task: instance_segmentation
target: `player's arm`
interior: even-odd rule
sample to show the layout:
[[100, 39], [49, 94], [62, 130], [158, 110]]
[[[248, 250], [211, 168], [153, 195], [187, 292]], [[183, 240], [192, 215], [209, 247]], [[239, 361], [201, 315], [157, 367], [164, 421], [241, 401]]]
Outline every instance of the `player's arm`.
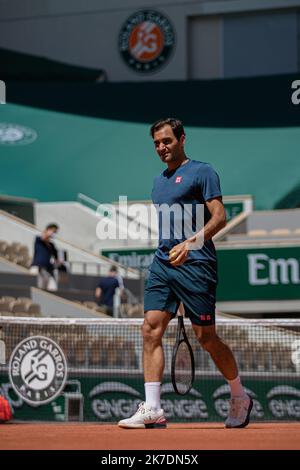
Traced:
[[210, 240], [217, 233], [226, 226], [226, 212], [221, 197], [217, 197], [210, 200], [206, 201], [206, 205], [211, 215], [210, 219], [204, 228], [204, 241]]
[[207, 207], [211, 215], [210, 219], [204, 227], [204, 228], [192, 237], [181, 243], [172, 248], [169, 255], [170, 263], [171, 265], [176, 266], [183, 264], [186, 260], [188, 256], [189, 252], [191, 248], [191, 243], [196, 243], [199, 242], [202, 246], [202, 242], [209, 240], [217, 233], [226, 225], [226, 214], [224, 206], [221, 197], [217, 197], [206, 201]]
[[99, 299], [101, 298], [102, 290], [100, 287], [97, 287], [95, 291], [95, 296], [98, 300]]

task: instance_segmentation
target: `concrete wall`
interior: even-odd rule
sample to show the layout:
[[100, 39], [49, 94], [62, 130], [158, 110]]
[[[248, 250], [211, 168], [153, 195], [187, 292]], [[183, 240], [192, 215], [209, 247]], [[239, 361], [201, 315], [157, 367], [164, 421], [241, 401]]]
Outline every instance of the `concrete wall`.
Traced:
[[264, 229], [268, 231], [276, 229], [288, 229], [293, 230], [300, 229], [300, 209], [287, 209], [285, 210], [263, 211], [255, 211], [249, 215], [247, 222], [247, 230]]
[[[14, 0], [10, 2], [0, 2], [0, 47], [38, 55], [76, 65], [102, 69], [106, 70], [108, 80], [113, 81], [182, 80], [189, 78], [216, 78], [298, 72], [297, 53], [299, 49], [299, 40], [296, 25], [299, 20], [299, 0], [220, 0], [150, 0], [146, 2], [138, 0], [112, 0], [108, 2], [93, 0], [68, 2], [55, 0], [44, 2]], [[143, 9], [155, 9], [167, 17], [175, 28], [176, 44], [171, 57], [165, 66], [150, 73], [140, 74], [128, 67], [120, 55], [118, 44], [119, 32], [129, 16]]]
[[196, 79], [200, 78], [204, 79], [217, 78], [222, 77], [223, 73], [223, 59], [222, 36], [222, 21], [220, 16], [192, 16], [188, 18], [188, 69], [187, 73], [189, 79]]
[[82, 307], [73, 302], [59, 297], [55, 295], [48, 292], [43, 291], [33, 287], [31, 289], [31, 297], [33, 302], [39, 304], [41, 308], [42, 315], [47, 317], [50, 316], [59, 317], [82, 318], [97, 318], [102, 317], [106, 318], [107, 316], [103, 314], [99, 313], [93, 313], [93, 311], [83, 306]]
[[224, 77], [250, 76], [261, 75], [268, 75], [284, 73], [293, 73], [298, 71], [299, 40], [297, 40], [297, 32], [298, 28], [297, 23], [299, 15], [295, 10], [290, 12], [259, 12], [248, 14], [229, 15], [223, 22], [223, 34], [224, 66], [223, 73]]
[[19, 273], [28, 273], [28, 271], [20, 266], [14, 263], [12, 263], [5, 259], [1, 257], [0, 258], [0, 272], [3, 273], [14, 273], [18, 274]]

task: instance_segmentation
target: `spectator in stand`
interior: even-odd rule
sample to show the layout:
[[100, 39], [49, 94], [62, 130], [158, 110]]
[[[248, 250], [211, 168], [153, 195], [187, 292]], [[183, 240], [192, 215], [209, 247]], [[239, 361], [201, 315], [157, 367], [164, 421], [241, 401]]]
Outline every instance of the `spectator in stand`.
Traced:
[[32, 264], [32, 268], [37, 267], [38, 269], [38, 287], [42, 289], [53, 291], [57, 291], [57, 280], [55, 274], [55, 268], [59, 266], [58, 257], [58, 252], [52, 240], [56, 237], [55, 236], [59, 229], [58, 225], [54, 223], [50, 223], [44, 230], [41, 235], [35, 238], [34, 253]]
[[119, 288], [120, 290], [120, 296], [122, 296], [124, 288], [123, 285], [123, 281], [118, 274], [118, 269], [114, 265], [110, 268], [108, 276], [101, 278], [96, 288], [95, 292], [95, 296], [97, 300], [99, 306], [104, 308], [104, 310], [108, 315], [113, 316], [114, 297], [116, 289]]

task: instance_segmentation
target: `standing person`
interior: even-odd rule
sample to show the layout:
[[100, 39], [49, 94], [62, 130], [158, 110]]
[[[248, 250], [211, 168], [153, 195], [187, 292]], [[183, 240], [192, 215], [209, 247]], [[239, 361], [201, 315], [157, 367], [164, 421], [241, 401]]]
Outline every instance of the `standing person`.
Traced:
[[34, 248], [34, 254], [32, 263], [32, 267], [38, 266], [38, 288], [56, 291], [57, 289], [57, 283], [54, 270], [59, 265], [58, 260], [58, 252], [52, 240], [54, 239], [59, 229], [58, 224], [52, 223], [47, 225], [41, 235], [36, 237]]
[[[169, 118], [157, 121], [151, 128], [151, 135], [160, 160], [168, 166], [154, 181], [152, 196], [153, 203], [158, 207], [163, 204], [169, 207], [175, 204], [183, 205], [188, 204], [192, 206], [194, 214], [199, 204], [204, 205], [204, 228], [189, 238], [179, 238], [173, 221], [169, 221], [171, 229], [169, 238], [164, 238], [162, 220], [159, 216], [159, 245], [153, 262], [150, 268], [150, 275], [146, 286], [144, 303], [145, 315], [142, 329], [145, 390], [145, 402], [141, 403], [136, 413], [132, 417], [119, 421], [119, 426], [127, 428], [166, 427], [166, 421], [160, 400], [160, 390], [164, 367], [164, 357], [162, 345], [162, 337], [170, 320], [176, 315], [180, 302], [184, 305], [185, 313], [190, 319], [193, 329], [200, 344], [204, 350], [208, 351], [212, 359], [230, 386], [231, 394], [229, 415], [225, 422], [227, 428], [243, 427], [247, 425], [252, 407], [252, 400], [246, 393], [241, 383], [235, 358], [227, 345], [217, 336], [215, 328], [215, 309], [217, 278], [217, 264], [215, 248], [211, 238], [227, 224], [218, 175], [209, 164], [189, 159], [184, 151], [185, 135], [182, 123], [178, 119]], [[194, 250], [195, 241], [201, 248]], [[202, 236], [203, 244], [199, 245]]]
[[102, 278], [99, 282], [95, 291], [95, 296], [97, 300], [99, 305], [104, 307], [105, 311], [108, 315], [113, 316], [114, 295], [117, 288], [121, 289], [120, 290], [120, 296], [123, 292], [123, 279], [118, 275], [118, 271], [117, 267], [113, 265], [109, 271], [108, 276]]

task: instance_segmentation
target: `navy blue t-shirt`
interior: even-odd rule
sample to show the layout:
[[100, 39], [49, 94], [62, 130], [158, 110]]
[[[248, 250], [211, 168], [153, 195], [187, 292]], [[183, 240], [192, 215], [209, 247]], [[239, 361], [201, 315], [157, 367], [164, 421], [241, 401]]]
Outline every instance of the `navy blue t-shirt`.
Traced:
[[32, 266], [38, 266], [44, 268], [49, 272], [52, 273], [54, 268], [54, 259], [57, 259], [58, 255], [55, 245], [49, 241], [45, 242], [40, 236], [37, 236], [35, 240], [34, 251], [34, 255], [32, 263]]
[[[176, 169], [171, 171], [167, 169], [154, 179], [154, 183], [152, 193], [152, 201], [157, 207], [163, 204], [170, 206], [177, 204], [182, 207], [186, 204], [190, 205], [192, 217], [192, 223], [191, 227], [195, 230], [195, 220], [196, 210], [199, 204], [204, 204], [204, 225], [208, 222], [211, 216], [205, 202], [211, 199], [222, 196], [221, 192], [219, 176], [209, 164], [192, 160], [189, 161]], [[178, 215], [171, 217], [170, 222], [170, 238], [163, 238], [164, 234], [162, 228], [162, 216], [160, 212], [159, 217], [159, 245], [155, 256], [165, 261], [169, 261], [169, 251], [176, 245], [190, 237], [183, 233], [179, 238], [177, 229], [174, 229], [174, 225], [183, 224], [182, 220], [178, 220]], [[207, 240], [201, 249], [195, 250], [191, 250], [186, 263], [199, 261], [216, 262], [216, 257], [215, 247], [212, 240]]]
[[100, 303], [106, 305], [110, 307], [113, 307], [113, 298], [115, 293], [116, 287], [117, 289], [120, 285], [119, 281], [116, 277], [108, 276], [110, 277], [105, 277], [100, 280], [97, 286], [97, 287], [101, 288], [102, 292], [101, 291]]

